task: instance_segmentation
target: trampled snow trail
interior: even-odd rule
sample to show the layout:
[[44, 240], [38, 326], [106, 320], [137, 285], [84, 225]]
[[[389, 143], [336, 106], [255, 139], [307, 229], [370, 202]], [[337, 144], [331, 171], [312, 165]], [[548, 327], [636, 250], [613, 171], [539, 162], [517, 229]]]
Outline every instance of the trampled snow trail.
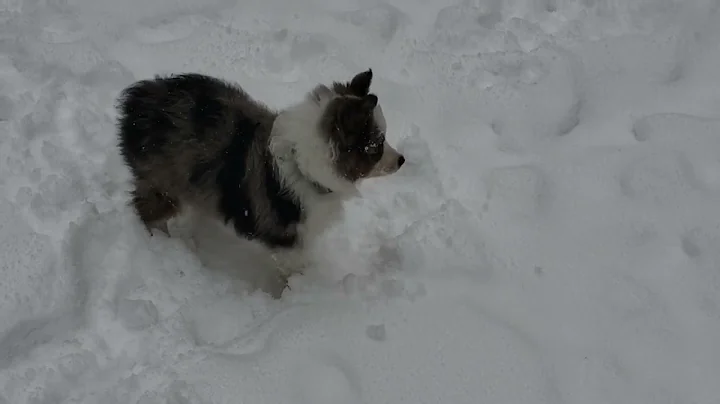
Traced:
[[[720, 395], [720, 248], [720, 82], [716, 79], [720, 57], [720, 7], [713, 0], [464, 0], [440, 2], [393, 0], [323, 2], [318, 0], [246, 2], [203, 0], [37, 2], [16, 0], [0, 3], [0, 404], [303, 403], [715, 403]], [[114, 103], [119, 91], [133, 81], [160, 73], [196, 71], [236, 81], [271, 106], [288, 105], [317, 83], [346, 79], [371, 66], [375, 73], [374, 85], [389, 123], [389, 137], [409, 160], [394, 177], [365, 183], [363, 197], [348, 204], [346, 218], [317, 249], [322, 265], [291, 281], [292, 290], [273, 300], [274, 285], [263, 270], [267, 258], [211, 223], [175, 222], [173, 238], [149, 237], [127, 206], [127, 174], [115, 148]]]

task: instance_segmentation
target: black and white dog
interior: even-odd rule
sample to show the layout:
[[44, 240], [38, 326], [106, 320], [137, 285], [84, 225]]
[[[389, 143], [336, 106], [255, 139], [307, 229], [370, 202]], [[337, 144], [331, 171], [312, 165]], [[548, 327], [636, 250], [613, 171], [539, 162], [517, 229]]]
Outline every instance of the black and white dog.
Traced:
[[167, 221], [179, 213], [183, 206], [189, 206], [232, 223], [237, 234], [247, 239], [259, 241], [271, 250], [284, 277], [301, 270], [308, 262], [304, 247], [340, 216], [343, 200], [356, 195], [356, 184], [362, 179], [395, 173], [406, 159], [385, 141], [386, 123], [376, 96], [370, 92], [372, 69], [358, 74], [349, 81], [317, 86], [300, 102], [281, 111], [274, 111], [252, 98], [241, 87], [219, 79], [199, 74], [184, 74], [139, 81], [123, 90], [119, 99], [118, 137], [120, 151], [131, 172], [133, 180], [132, 205], [150, 233], [155, 228], [168, 234]]

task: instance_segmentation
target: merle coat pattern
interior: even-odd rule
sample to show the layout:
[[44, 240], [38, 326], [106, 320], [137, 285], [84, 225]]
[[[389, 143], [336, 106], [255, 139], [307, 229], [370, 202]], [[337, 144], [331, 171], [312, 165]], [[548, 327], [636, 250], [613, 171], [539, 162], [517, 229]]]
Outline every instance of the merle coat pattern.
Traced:
[[167, 222], [189, 204], [207, 213], [219, 215], [226, 223], [231, 223], [239, 236], [260, 242], [273, 250], [302, 248], [303, 239], [325, 226], [310, 228], [308, 217], [313, 206], [324, 201], [334, 201], [352, 194], [359, 179], [393, 173], [404, 163], [404, 157], [385, 142], [386, 125], [376, 96], [369, 92], [373, 72], [369, 70], [356, 75], [350, 82], [333, 82], [331, 86], [318, 85], [299, 103], [284, 110], [275, 111], [250, 97], [242, 88], [223, 80], [196, 73], [174, 75], [139, 81], [124, 89], [119, 98], [118, 136], [120, 152], [132, 175], [133, 186], [131, 203], [139, 217], [149, 230], [156, 228], [168, 233]]

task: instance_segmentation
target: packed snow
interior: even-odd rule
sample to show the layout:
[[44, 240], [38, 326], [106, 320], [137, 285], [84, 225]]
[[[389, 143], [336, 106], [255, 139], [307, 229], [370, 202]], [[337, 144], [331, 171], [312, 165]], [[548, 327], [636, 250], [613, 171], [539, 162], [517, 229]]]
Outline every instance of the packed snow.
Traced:
[[[427, 403], [600, 404], [718, 403], [720, 392], [720, 5], [715, 0], [276, 0], [250, 1], [204, 0], [3, 0], [0, 7], [0, 404], [13, 404]], [[117, 152], [114, 122], [116, 96], [133, 81], [171, 72], [201, 72], [234, 81], [274, 108], [290, 105], [316, 84], [345, 79], [372, 67], [374, 85], [389, 125], [388, 138], [408, 159], [398, 174], [362, 184], [362, 197], [348, 202], [345, 218], [315, 248], [319, 264], [291, 280], [281, 297], [268, 276], [266, 256], [215, 224], [186, 217], [171, 223], [172, 238], [149, 235], [128, 206], [128, 173]]]

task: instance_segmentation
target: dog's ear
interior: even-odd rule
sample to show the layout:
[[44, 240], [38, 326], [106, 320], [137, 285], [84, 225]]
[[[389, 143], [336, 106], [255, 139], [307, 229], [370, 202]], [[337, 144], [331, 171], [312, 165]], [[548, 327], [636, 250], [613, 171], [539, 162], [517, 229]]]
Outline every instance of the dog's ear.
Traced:
[[368, 95], [373, 76], [372, 68], [360, 73], [355, 76], [349, 83], [348, 88], [351, 94], [362, 97]]

